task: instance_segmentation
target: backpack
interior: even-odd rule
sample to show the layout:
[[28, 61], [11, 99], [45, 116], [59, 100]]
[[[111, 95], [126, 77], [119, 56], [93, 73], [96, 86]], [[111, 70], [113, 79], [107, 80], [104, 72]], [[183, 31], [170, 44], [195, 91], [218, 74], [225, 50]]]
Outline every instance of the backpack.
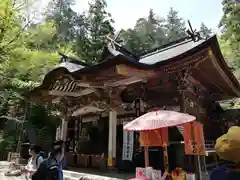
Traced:
[[48, 166], [48, 171], [46, 173], [47, 180], [59, 180], [60, 179], [59, 175], [60, 177], [59, 172], [59, 165], [55, 164], [57, 165], [53, 165], [49, 167]]
[[38, 159], [41, 157], [44, 159], [48, 158], [47, 157], [45, 153], [46, 152], [40, 151], [37, 156], [36, 160], [36, 164], [37, 168], [39, 164], [38, 163]]
[[59, 165], [55, 159], [51, 157], [45, 159], [41, 164], [37, 171], [32, 175], [32, 180], [61, 180], [62, 178], [62, 172]]

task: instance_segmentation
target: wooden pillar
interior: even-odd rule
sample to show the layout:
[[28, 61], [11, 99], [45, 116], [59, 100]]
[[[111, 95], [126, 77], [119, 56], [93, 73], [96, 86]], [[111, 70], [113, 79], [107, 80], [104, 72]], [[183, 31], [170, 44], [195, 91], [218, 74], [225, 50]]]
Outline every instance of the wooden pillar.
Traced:
[[116, 164], [116, 141], [117, 139], [116, 137], [117, 133], [116, 135], [117, 127], [117, 112], [115, 111], [110, 111], [109, 114], [109, 133], [108, 150], [108, 167], [110, 168], [114, 168]]
[[68, 123], [67, 119], [63, 118], [62, 120], [61, 127], [61, 140], [66, 141], [67, 134], [68, 128]]
[[63, 116], [61, 123], [61, 134], [60, 132], [61, 136], [61, 140], [66, 141], [68, 128], [68, 116], [69, 116], [68, 112], [68, 108], [66, 107], [64, 107], [65, 109], [63, 113], [64, 113]]

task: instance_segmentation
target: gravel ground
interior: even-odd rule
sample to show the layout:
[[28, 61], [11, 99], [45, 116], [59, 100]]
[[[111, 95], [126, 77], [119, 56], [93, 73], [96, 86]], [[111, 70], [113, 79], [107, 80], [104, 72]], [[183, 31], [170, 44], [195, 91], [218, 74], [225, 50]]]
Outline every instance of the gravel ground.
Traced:
[[[84, 179], [93, 180], [91, 179], [104, 180], [114, 179], [116, 180], [118, 177], [118, 180], [129, 179], [129, 177], [134, 177], [134, 173], [133, 175], [127, 174], [120, 174], [112, 172], [113, 173], [104, 173], [102, 172], [101, 174], [98, 172], [91, 170], [91, 171], [88, 169], [70, 169], [73, 171], [64, 171], [64, 179], [67, 180], [73, 180]], [[10, 163], [6, 162], [1, 162], [0, 160], [0, 180], [26, 180], [24, 176], [12, 177], [8, 177], [3, 174], [7, 171], [8, 164]], [[204, 180], [209, 180], [209, 178], [204, 178]], [[103, 175], [101, 176], [95, 177], [97, 176], [95, 175]], [[209, 173], [210, 175], [210, 172]], [[109, 177], [106, 177], [107, 176]], [[86, 178], [83, 178], [84, 177]]]

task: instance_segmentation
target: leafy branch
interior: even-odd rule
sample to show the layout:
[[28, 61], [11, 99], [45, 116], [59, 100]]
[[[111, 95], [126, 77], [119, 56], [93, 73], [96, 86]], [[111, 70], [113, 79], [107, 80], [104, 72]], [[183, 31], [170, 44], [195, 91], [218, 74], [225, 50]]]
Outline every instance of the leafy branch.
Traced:
[[22, 29], [18, 32], [14, 38], [1, 47], [0, 48], [0, 49], [5, 48], [12, 43], [17, 40], [24, 31], [31, 23], [33, 21], [28, 21], [28, 23], [26, 23]]

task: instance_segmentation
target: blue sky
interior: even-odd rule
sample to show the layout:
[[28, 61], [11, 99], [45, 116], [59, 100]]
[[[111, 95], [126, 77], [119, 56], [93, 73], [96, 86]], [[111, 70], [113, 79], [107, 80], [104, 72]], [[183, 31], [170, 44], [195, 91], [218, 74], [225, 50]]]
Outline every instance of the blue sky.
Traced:
[[[199, 28], [201, 22], [204, 22], [208, 27], [212, 28], [214, 32], [218, 32], [217, 26], [219, 22], [222, 15], [222, 9], [221, 0], [107, 0], [108, 7], [108, 11], [112, 14], [112, 16], [115, 21], [114, 27], [118, 30], [122, 28], [124, 29], [133, 27], [136, 21], [139, 17], [143, 17], [147, 16], [150, 8], [152, 8], [157, 15], [161, 16], [166, 17], [170, 7], [172, 7], [179, 12], [179, 16], [180, 16], [186, 20], [190, 20], [192, 24], [193, 28]], [[87, 9], [88, 5], [88, 0], [76, 0], [77, 2], [74, 9], [79, 12]]]

